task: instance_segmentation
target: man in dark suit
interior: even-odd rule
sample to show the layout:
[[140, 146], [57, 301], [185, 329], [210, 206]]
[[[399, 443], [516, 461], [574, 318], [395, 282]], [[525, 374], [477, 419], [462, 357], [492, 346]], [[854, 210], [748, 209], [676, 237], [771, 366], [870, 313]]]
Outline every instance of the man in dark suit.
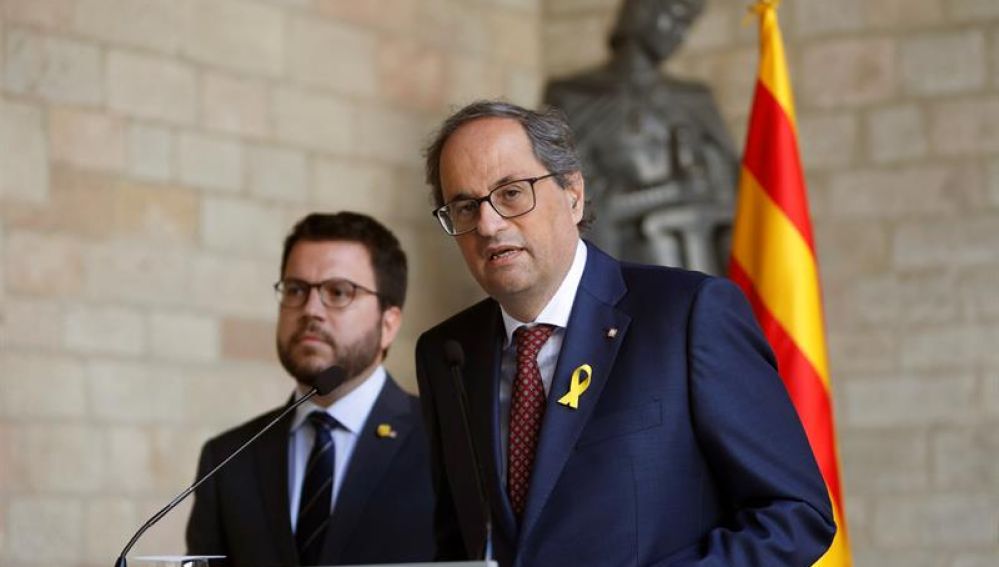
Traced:
[[[490, 297], [423, 333], [417, 345], [417, 371], [437, 492], [436, 533], [439, 558], [467, 558], [481, 554], [486, 531], [479, 490], [474, 481], [473, 452], [481, 456], [494, 534], [492, 546], [501, 565], [746, 565], [809, 565], [826, 550], [836, 532], [827, 492], [798, 419], [774, 366], [773, 357], [742, 294], [729, 281], [683, 270], [618, 262], [580, 239], [578, 225], [584, 222], [584, 184], [567, 123], [557, 110], [537, 113], [506, 103], [484, 101], [470, 105], [447, 119], [427, 152], [427, 177], [439, 206], [435, 213], [446, 231], [453, 235], [471, 274]], [[467, 446], [451, 374], [448, 341], [461, 344], [474, 450]]]
[[[225, 554], [231, 567], [353, 564], [424, 561], [433, 557], [433, 498], [426, 441], [416, 398], [405, 393], [385, 371], [382, 362], [399, 329], [407, 283], [407, 260], [396, 238], [386, 228], [368, 216], [345, 212], [334, 214], [310, 214], [299, 222], [285, 241], [280, 280], [275, 286], [280, 306], [277, 328], [277, 350], [284, 369], [298, 381], [294, 397], [307, 392], [310, 379], [333, 364], [343, 367], [348, 379], [331, 393], [306, 402], [198, 489], [186, 532], [189, 554]], [[207, 442], [201, 454], [198, 477], [213, 468], [284, 409], [279, 407]]]

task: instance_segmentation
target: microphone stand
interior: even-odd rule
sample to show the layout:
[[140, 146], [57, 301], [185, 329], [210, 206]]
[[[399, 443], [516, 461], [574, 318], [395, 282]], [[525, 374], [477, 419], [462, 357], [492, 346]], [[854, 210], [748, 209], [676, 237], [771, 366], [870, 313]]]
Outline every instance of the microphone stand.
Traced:
[[484, 480], [483, 462], [473, 439], [471, 431], [471, 424], [467, 407], [468, 406], [467, 397], [462, 378], [462, 367], [464, 363], [463, 351], [458, 341], [450, 340], [445, 345], [445, 350], [454, 388], [458, 394], [459, 412], [463, 420], [465, 437], [475, 462], [474, 477], [480, 492], [480, 499], [484, 517], [485, 537], [483, 553], [483, 560], [492, 561], [492, 518], [487, 491]]
[[205, 481], [211, 478], [214, 474], [292, 411], [324, 390], [323, 395], [330, 392], [343, 381], [343, 370], [339, 367], [334, 366], [322, 373], [316, 380], [316, 384], [304, 395], [287, 408], [235, 451], [210, 471], [178, 495], [142, 525], [129, 541], [120, 554], [115, 562], [115, 567], [127, 567], [126, 556], [142, 535], [180, 503]]

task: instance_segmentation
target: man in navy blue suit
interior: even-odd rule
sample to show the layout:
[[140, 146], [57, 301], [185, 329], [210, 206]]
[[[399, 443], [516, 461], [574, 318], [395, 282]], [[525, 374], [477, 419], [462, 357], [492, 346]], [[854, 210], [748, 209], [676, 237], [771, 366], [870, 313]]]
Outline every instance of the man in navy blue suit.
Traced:
[[[305, 394], [314, 375], [335, 364], [343, 367], [348, 380], [328, 394], [308, 401], [265, 434], [197, 490], [186, 533], [189, 554], [227, 555], [221, 564], [231, 567], [264, 567], [429, 561], [433, 555], [433, 498], [427, 445], [417, 399], [402, 390], [381, 364], [400, 327], [407, 285], [407, 260], [398, 240], [388, 229], [367, 215], [341, 211], [335, 214], [310, 214], [297, 223], [285, 242], [279, 281], [274, 285], [278, 300], [277, 349], [282, 366], [298, 382], [293, 395]], [[261, 415], [206, 442], [201, 455], [197, 477], [203, 476], [276, 417], [286, 406]]]
[[[426, 172], [438, 207], [434, 214], [459, 247], [470, 273], [489, 297], [422, 334], [417, 346], [417, 371], [437, 493], [436, 532], [439, 559], [480, 557], [486, 541], [486, 516], [491, 517], [493, 554], [503, 566], [594, 565], [810, 565], [826, 550], [836, 532], [827, 492], [798, 419], [775, 368], [772, 355], [741, 292], [727, 280], [676, 269], [619, 262], [580, 238], [586, 191], [568, 125], [558, 111], [535, 112], [506, 103], [481, 100], [448, 117], [427, 152]], [[471, 422], [471, 448], [467, 443], [452, 378], [457, 358], [452, 340], [464, 351], [463, 377]], [[481, 456], [484, 492], [475, 483], [475, 453]]]

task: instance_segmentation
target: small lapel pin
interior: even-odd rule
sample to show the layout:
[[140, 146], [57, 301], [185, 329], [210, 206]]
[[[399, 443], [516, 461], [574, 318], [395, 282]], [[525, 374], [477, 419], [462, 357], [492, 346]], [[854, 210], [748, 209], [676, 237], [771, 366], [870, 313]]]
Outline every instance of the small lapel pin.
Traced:
[[382, 423], [377, 426], [376, 431], [376, 435], [380, 438], [393, 438], [393, 439], [397, 437], [397, 432], [392, 428], [390, 424], [386, 423]]
[[558, 400], [558, 403], [573, 409], [578, 409], [579, 401], [580, 396], [586, 391], [590, 384], [592, 371], [591, 365], [583, 364], [575, 369], [571, 377], [570, 388], [568, 392]]
[[617, 335], [618, 334], [618, 330], [616, 327], [612, 327], [607, 329], [606, 334], [606, 338], [610, 339], [614, 339]]

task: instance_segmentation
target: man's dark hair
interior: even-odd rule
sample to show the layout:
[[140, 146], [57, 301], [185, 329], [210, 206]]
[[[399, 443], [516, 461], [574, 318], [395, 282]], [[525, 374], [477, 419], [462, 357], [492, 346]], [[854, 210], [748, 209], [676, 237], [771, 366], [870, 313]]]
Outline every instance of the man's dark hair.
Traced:
[[330, 241], [356, 242], [364, 246], [370, 257], [375, 277], [380, 306], [383, 311], [393, 306], [402, 308], [405, 302], [408, 269], [406, 256], [397, 239], [386, 227], [371, 217], [360, 213], [343, 211], [334, 214], [320, 213], [312, 213], [300, 220], [285, 239], [281, 265], [280, 277], [283, 277], [289, 255], [295, 244], [301, 241], [321, 242]]
[[[440, 176], [440, 159], [444, 145], [453, 133], [466, 123], [485, 118], [506, 118], [516, 120], [524, 129], [531, 143], [534, 155], [550, 173], [555, 173], [555, 180], [563, 189], [570, 184], [569, 175], [581, 171], [581, 162], [576, 152], [573, 133], [563, 112], [557, 108], [549, 106], [539, 111], [533, 111], [505, 101], [478, 100], [460, 109], [445, 120], [424, 153], [426, 158], [425, 171], [427, 184], [431, 186], [433, 202], [438, 207], [444, 204], [443, 191]], [[583, 229], [589, 222], [588, 214], [579, 224]]]

